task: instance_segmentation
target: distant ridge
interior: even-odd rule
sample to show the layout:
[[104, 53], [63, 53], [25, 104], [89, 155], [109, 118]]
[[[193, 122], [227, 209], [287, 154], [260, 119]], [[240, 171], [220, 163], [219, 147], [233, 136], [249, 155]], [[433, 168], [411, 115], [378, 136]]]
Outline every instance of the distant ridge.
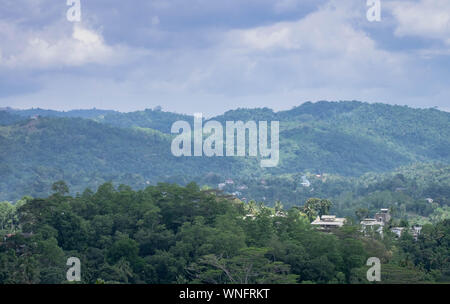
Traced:
[[[401, 166], [423, 162], [435, 162], [450, 163], [450, 113], [432, 109], [414, 109], [409, 107], [351, 101], [331, 102], [322, 101], [314, 103], [308, 102], [290, 110], [275, 112], [269, 108], [232, 110], [213, 118], [219, 121], [234, 120], [280, 120], [280, 161], [278, 167], [262, 169], [256, 160], [251, 158], [216, 157], [208, 158], [178, 158], [171, 155], [170, 149], [171, 139], [170, 128], [174, 121], [181, 120], [192, 122], [192, 116], [162, 111], [158, 109], [124, 113], [108, 110], [76, 110], [65, 112], [38, 109], [0, 111], [0, 200], [16, 198], [25, 194], [46, 195], [52, 182], [56, 179], [65, 179], [75, 191], [96, 186], [108, 180], [142, 187], [148, 182], [167, 181], [182, 183], [201, 179], [212, 172], [225, 177], [254, 178], [265, 174], [276, 175], [306, 172], [322, 172], [347, 176], [358, 176], [370, 172], [389, 172]], [[32, 116], [41, 116], [31, 121]]]

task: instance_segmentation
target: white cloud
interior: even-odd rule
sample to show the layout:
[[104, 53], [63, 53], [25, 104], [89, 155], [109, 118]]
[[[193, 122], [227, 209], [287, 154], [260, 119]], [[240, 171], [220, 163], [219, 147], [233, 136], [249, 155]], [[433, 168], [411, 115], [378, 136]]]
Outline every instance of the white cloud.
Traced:
[[22, 36], [27, 42], [19, 48], [9, 54], [4, 54], [1, 59], [0, 64], [9, 68], [42, 69], [69, 66], [80, 66], [88, 64], [116, 65], [127, 62], [130, 58], [145, 53], [141, 50], [134, 50], [122, 45], [115, 45], [111, 46], [106, 43], [100, 33], [77, 24], [75, 24], [70, 35], [66, 33], [59, 33], [54, 37], [49, 33], [44, 30], [39, 32], [25, 32], [17, 30], [13, 30], [12, 32]]
[[[56, 108], [90, 107], [94, 106], [124, 110], [150, 107], [161, 104], [167, 109], [183, 112], [202, 111], [212, 113], [240, 106], [267, 106], [278, 109], [287, 108], [306, 100], [337, 99], [354, 99], [395, 103], [447, 105], [448, 97], [445, 64], [439, 65], [440, 56], [449, 51], [432, 48], [418, 52], [416, 46], [395, 47], [396, 41], [387, 31], [397, 28], [397, 35], [417, 35], [444, 39], [443, 21], [436, 21], [435, 25], [419, 25], [411, 31], [403, 11], [393, 14], [405, 1], [395, 1], [391, 7], [387, 1], [382, 1], [382, 23], [369, 23], [366, 19], [366, 0], [250, 0], [244, 3], [240, 1], [161, 1], [154, 2], [142, 1], [128, 10], [121, 10], [123, 2], [114, 1], [115, 5], [107, 7], [93, 5], [83, 16], [83, 25], [74, 27], [65, 20], [51, 21], [52, 25], [35, 26], [18, 22], [7, 25], [0, 21], [0, 68], [9, 66], [4, 75], [10, 72], [26, 75], [40, 86], [39, 90], [30, 90], [28, 94], [5, 95], [0, 101], [9, 105], [24, 107], [38, 106]], [[447, 13], [444, 2], [438, 0], [443, 16]], [[82, 67], [74, 69], [53, 69], [56, 67]], [[93, 28], [105, 28], [104, 35]], [[147, 47], [145, 51], [129, 45]], [[392, 12], [394, 19], [389, 18], [388, 9]], [[247, 12], [254, 14], [248, 19]]]
[[[231, 74], [222, 72], [232, 67], [237, 70], [235, 78], [243, 78], [252, 84], [259, 83], [255, 90], [267, 90], [267, 86], [274, 90], [289, 90], [336, 86], [362, 87], [371, 88], [381, 86], [387, 87], [408, 75], [405, 68], [408, 59], [405, 55], [380, 49], [372, 38], [362, 30], [356, 28], [354, 24], [358, 17], [347, 5], [327, 5], [297, 21], [276, 23], [272, 25], [240, 30], [233, 30], [226, 34], [223, 42], [220, 47], [222, 56], [220, 62], [227, 61], [227, 68], [216, 66], [222, 73], [217, 72], [209, 73], [214, 75]], [[245, 88], [249, 89], [253, 87], [249, 83]]]
[[391, 3], [387, 3], [386, 7], [391, 11], [397, 22], [397, 26], [394, 33], [398, 36], [414, 36], [437, 39], [441, 40], [450, 46], [450, 1], [446, 0], [421, 0], [416, 2], [408, 1], [395, 1]]
[[294, 22], [280, 22], [272, 25], [243, 30], [234, 30], [229, 33], [229, 40], [240, 46], [253, 50], [266, 50], [270, 49], [274, 50], [279, 49], [289, 50], [312, 51], [320, 53], [327, 53], [331, 52], [338, 53], [362, 53], [366, 51], [375, 49], [375, 42], [367, 36], [365, 32], [355, 29], [351, 23], [350, 13], [343, 7], [339, 9], [331, 6], [329, 6], [308, 15], [304, 18]]

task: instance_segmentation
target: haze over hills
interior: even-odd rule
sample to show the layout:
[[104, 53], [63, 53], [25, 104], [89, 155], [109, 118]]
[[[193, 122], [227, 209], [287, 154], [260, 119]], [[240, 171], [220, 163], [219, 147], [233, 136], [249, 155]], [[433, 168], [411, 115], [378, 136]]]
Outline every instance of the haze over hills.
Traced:
[[170, 149], [171, 139], [170, 128], [176, 120], [194, 121], [192, 116], [166, 112], [158, 109], [124, 113], [94, 109], [63, 112], [39, 109], [23, 110], [6, 109], [0, 112], [0, 199], [16, 200], [23, 195], [43, 196], [48, 194], [51, 185], [55, 180], [62, 179], [68, 183], [72, 191], [82, 191], [87, 187], [95, 188], [103, 182], [125, 183], [137, 187], [164, 181], [186, 183], [192, 180], [206, 182], [213, 185], [227, 178], [256, 178], [266, 175], [276, 176], [285, 174], [324, 173], [348, 176], [359, 176], [368, 172], [387, 172], [399, 167], [419, 162], [436, 162], [450, 164], [450, 113], [429, 109], [413, 109], [408, 107], [364, 103], [355, 101], [341, 102], [305, 103], [290, 110], [275, 112], [268, 108], [232, 110], [211, 119], [223, 122], [229, 120], [280, 121], [280, 161], [278, 167], [262, 169], [256, 158], [222, 157], [173, 157]]

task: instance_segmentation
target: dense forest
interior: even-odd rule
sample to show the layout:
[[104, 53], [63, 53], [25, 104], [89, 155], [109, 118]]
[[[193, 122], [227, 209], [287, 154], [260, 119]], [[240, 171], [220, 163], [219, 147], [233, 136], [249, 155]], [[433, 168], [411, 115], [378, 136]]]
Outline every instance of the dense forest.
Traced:
[[[365, 209], [368, 215], [372, 215], [381, 208], [390, 208], [397, 218], [408, 220], [416, 224], [437, 222], [450, 217], [450, 166], [439, 163], [424, 164], [420, 163], [399, 168], [391, 172], [383, 173], [368, 173], [358, 177], [350, 177], [328, 174], [313, 174], [308, 172], [301, 174], [266, 175], [258, 179], [246, 178], [238, 178], [233, 180], [233, 184], [226, 184], [222, 190], [231, 193], [244, 200], [257, 200], [273, 206], [273, 202], [282, 201], [285, 206], [289, 207], [304, 202], [310, 197], [322, 197], [331, 199], [334, 203], [331, 213], [344, 217], [355, 217], [355, 210]], [[213, 178], [220, 179], [215, 175], [210, 175], [206, 178], [201, 179], [202, 184], [208, 184]], [[308, 180], [307, 185], [302, 181]]]
[[[408, 107], [364, 103], [355, 101], [339, 102], [306, 103], [287, 111], [274, 112], [270, 109], [237, 109], [209, 119], [220, 121], [280, 120], [280, 162], [276, 168], [261, 168], [255, 158], [228, 157], [218, 158], [174, 157], [170, 151], [172, 135], [170, 129], [173, 122], [178, 120], [193, 121], [191, 116], [165, 112], [158, 108], [128, 113], [123, 113], [94, 109], [63, 112], [39, 109], [17, 110], [6, 108], [0, 111], [0, 200], [16, 201], [26, 195], [37, 197], [48, 197], [51, 185], [55, 180], [64, 179], [71, 188], [71, 195], [82, 191], [87, 187], [95, 188], [111, 180], [116, 186], [122, 183], [138, 189], [161, 182], [167, 182], [185, 185], [192, 181], [214, 188], [227, 179], [244, 180], [249, 184], [257, 184], [262, 178], [273, 181], [291, 179], [295, 185], [303, 175], [333, 176], [352, 186], [354, 179], [370, 172], [378, 175], [395, 170], [400, 167], [423, 163], [436, 163], [446, 167], [450, 160], [450, 114], [433, 109], [413, 109]], [[271, 198], [265, 203], [273, 205], [278, 198], [289, 204], [296, 203], [292, 191], [287, 191], [282, 195], [264, 195]], [[335, 196], [345, 191], [337, 193], [318, 193], [317, 195]]]
[[450, 282], [450, 219], [424, 225], [421, 234], [416, 240], [405, 231], [399, 239], [386, 229], [382, 237], [378, 234], [362, 234], [358, 225], [347, 224], [332, 233], [316, 231], [312, 226], [307, 213], [302, 205], [286, 209], [279, 203], [273, 209], [255, 201], [245, 203], [213, 191], [200, 189], [194, 182], [184, 187], [173, 184], [160, 184], [136, 191], [125, 185], [115, 187], [110, 183], [102, 184], [95, 193], [88, 188], [81, 194], [70, 197], [68, 187], [62, 180], [52, 185], [53, 194], [44, 199], [25, 197], [14, 205], [6, 202], [0, 204], [1, 231], [6, 234], [0, 245], [0, 283], [66, 283], [66, 262], [69, 257], [78, 257], [81, 262], [81, 283], [336, 283], [368, 283], [366, 277], [368, 257], [378, 257], [381, 261], [381, 283], [421, 283]]
[[[171, 124], [179, 119], [193, 123], [193, 117], [156, 109], [127, 113], [94, 109], [63, 112], [39, 109], [19, 110], [3, 108], [0, 112], [0, 283], [66, 283], [67, 258], [76, 256], [81, 262], [83, 283], [366, 283], [368, 257], [379, 257], [382, 263], [382, 283], [450, 283], [450, 114], [432, 109], [418, 109], [352, 101], [307, 103], [287, 111], [274, 112], [270, 109], [237, 109], [209, 119], [220, 121], [280, 121], [280, 162], [277, 168], [260, 168], [258, 159], [246, 157], [174, 157], [169, 148], [174, 135], [170, 133]], [[387, 208], [393, 217], [381, 233], [362, 231], [359, 221], [372, 216], [382, 208]], [[331, 214], [346, 218], [346, 225], [331, 232], [318, 231], [311, 223], [317, 216]], [[418, 238], [410, 234], [407, 228], [418, 224], [423, 228]], [[406, 228], [400, 237], [391, 231], [391, 227]]]

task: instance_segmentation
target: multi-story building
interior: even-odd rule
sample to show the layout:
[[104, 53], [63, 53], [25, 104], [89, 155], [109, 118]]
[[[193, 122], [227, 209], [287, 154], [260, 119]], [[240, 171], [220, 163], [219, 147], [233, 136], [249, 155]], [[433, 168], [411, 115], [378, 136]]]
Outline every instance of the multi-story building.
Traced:
[[390, 221], [391, 217], [389, 210], [390, 209], [383, 208], [379, 210], [381, 211], [375, 214], [375, 218], [369, 218], [363, 219], [360, 223], [362, 227], [362, 233], [366, 233], [370, 230], [368, 229], [374, 230], [381, 234], [382, 236], [383, 231], [383, 227]]
[[381, 211], [375, 214], [375, 219], [384, 223], [385, 224], [386, 224], [390, 221], [391, 217], [389, 210], [389, 209], [384, 208], [379, 210]]
[[317, 217], [311, 224], [317, 227], [322, 230], [329, 230], [341, 227], [345, 224], [346, 220], [345, 218], [338, 218], [334, 215], [322, 215], [322, 217]]

